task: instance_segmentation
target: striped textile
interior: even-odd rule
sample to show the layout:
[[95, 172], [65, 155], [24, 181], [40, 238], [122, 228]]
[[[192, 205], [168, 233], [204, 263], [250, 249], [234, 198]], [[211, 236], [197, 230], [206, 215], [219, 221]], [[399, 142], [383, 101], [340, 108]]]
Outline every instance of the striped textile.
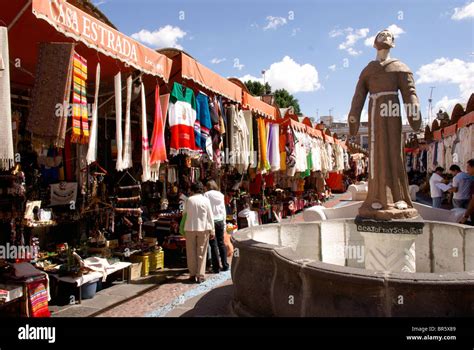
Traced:
[[87, 70], [87, 60], [78, 54], [74, 52], [73, 61], [73, 125], [71, 142], [84, 144], [89, 142], [89, 135], [88, 114], [86, 90]]
[[28, 292], [30, 308], [32, 317], [50, 317], [50, 312], [48, 306], [48, 293], [46, 289], [44, 281], [40, 281], [36, 282], [28, 283]]

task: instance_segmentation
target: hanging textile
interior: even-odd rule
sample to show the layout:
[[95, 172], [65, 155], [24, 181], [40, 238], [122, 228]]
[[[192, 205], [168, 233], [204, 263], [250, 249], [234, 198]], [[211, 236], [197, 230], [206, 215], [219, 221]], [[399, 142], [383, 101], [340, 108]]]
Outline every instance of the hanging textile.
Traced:
[[126, 104], [125, 127], [125, 134], [123, 144], [122, 166], [122, 170], [123, 170], [133, 167], [132, 155], [132, 151], [131, 128], [131, 120], [130, 111], [131, 105], [132, 83], [132, 77], [133, 76], [129, 75], [126, 82]]
[[[71, 89], [72, 72], [74, 45], [70, 43], [40, 43], [39, 48], [37, 67], [35, 78], [35, 84], [33, 89], [30, 112], [27, 123], [26, 129], [32, 133], [32, 142], [35, 148], [48, 147], [52, 144], [63, 149], [65, 145], [66, 129], [68, 117], [70, 93]], [[63, 104], [58, 110], [58, 101]], [[5, 108], [5, 104], [1, 103], [0, 108]]]
[[249, 133], [242, 109], [235, 114], [233, 121], [233, 135], [231, 135], [233, 140], [232, 142], [233, 146], [233, 158], [235, 166], [238, 172], [242, 174], [246, 172], [249, 165]]
[[276, 171], [280, 170], [280, 160], [279, 137], [279, 124], [270, 124], [270, 130], [269, 143], [270, 147], [268, 149], [269, 158], [269, 162], [271, 167], [271, 171]]
[[116, 128], [116, 140], [117, 152], [116, 171], [123, 171], [123, 160], [122, 155], [123, 157], [122, 123], [122, 95], [121, 76], [121, 72], [118, 72], [114, 78], [115, 100], [115, 106]]
[[150, 159], [150, 153], [147, 126], [146, 103], [144, 85], [142, 81], [141, 86], [141, 118], [142, 140], [142, 181], [144, 182], [152, 180], [151, 178]]
[[72, 119], [73, 127], [72, 131], [71, 142], [76, 143], [89, 143], [89, 137], [88, 114], [86, 89], [87, 73], [87, 60], [75, 52], [73, 58], [73, 114]]
[[48, 300], [47, 281], [39, 281], [37, 282], [32, 282], [27, 284], [29, 304], [31, 312], [31, 317], [50, 317], [50, 312], [48, 306]]
[[255, 168], [256, 166], [256, 161], [257, 161], [254, 148], [253, 133], [252, 112], [249, 110], [245, 110], [244, 112], [243, 110], [244, 119], [248, 130], [249, 140], [249, 163], [251, 168]]
[[77, 182], [73, 182], [69, 183], [65, 182], [61, 182], [57, 184], [50, 184], [50, 206], [65, 205], [69, 205], [76, 202], [77, 194]]
[[263, 118], [258, 118], [258, 129], [259, 135], [258, 133], [259, 139], [259, 166], [258, 168], [263, 174], [270, 170], [270, 164], [268, 163], [267, 148], [267, 142], [266, 127], [265, 122]]
[[195, 137], [194, 132], [194, 126], [196, 118], [196, 101], [194, 93], [191, 89], [183, 87], [181, 84], [175, 82], [171, 94], [170, 99], [168, 119], [171, 134], [170, 147], [170, 155], [176, 155], [182, 153], [192, 155], [196, 153]]
[[159, 87], [158, 83], [155, 88], [155, 102], [154, 125], [151, 141], [151, 145], [150, 164], [153, 170], [152, 173], [152, 177], [156, 178], [155, 182], [158, 180], [157, 176], [159, 176], [159, 167], [161, 163], [167, 161], [166, 146], [165, 147], [164, 130], [163, 110], [162, 108]]
[[296, 163], [295, 140], [295, 134], [292, 128], [288, 126], [286, 133], [286, 142], [285, 146], [286, 156], [286, 163], [287, 175], [290, 176], [294, 176], [296, 171]]
[[94, 99], [94, 103], [92, 109], [92, 118], [90, 135], [89, 146], [87, 156], [87, 164], [89, 165], [96, 161], [97, 155], [97, 147], [98, 125], [98, 96], [100, 84], [100, 63], [98, 63], [96, 69], [95, 92]]
[[8, 34], [6, 27], [0, 27], [0, 88], [0, 141], [1, 139], [0, 148], [0, 170], [8, 170], [14, 166], [14, 156], [13, 141], [12, 124], [10, 86], [9, 59]]
[[202, 93], [200, 91], [196, 97], [196, 118], [194, 126], [195, 139], [196, 147], [202, 151], [207, 153], [211, 160], [212, 158], [212, 141], [210, 137], [210, 131], [212, 127], [211, 116], [209, 106], [209, 97]]

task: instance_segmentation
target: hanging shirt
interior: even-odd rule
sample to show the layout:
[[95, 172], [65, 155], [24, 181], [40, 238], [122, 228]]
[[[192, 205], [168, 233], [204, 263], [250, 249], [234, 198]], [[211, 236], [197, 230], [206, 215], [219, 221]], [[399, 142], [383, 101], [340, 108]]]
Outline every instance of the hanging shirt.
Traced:
[[176, 155], [180, 153], [194, 153], [196, 150], [194, 127], [196, 119], [196, 99], [192, 90], [184, 87], [178, 83], [174, 83], [170, 98], [169, 112], [169, 116], [168, 120], [171, 134], [170, 145], [170, 155]]
[[210, 137], [210, 131], [212, 127], [211, 116], [209, 104], [209, 97], [202, 93], [198, 93], [196, 97], [196, 119], [194, 125], [194, 130], [196, 147], [202, 151], [207, 153], [211, 160], [213, 155], [212, 148], [212, 141]]

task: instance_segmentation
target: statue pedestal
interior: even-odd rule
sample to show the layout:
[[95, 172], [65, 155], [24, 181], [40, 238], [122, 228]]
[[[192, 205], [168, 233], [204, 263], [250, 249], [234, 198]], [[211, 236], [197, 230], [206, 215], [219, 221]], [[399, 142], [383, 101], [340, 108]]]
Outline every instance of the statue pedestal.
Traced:
[[424, 223], [420, 221], [411, 221], [407, 220], [399, 221], [380, 221], [361, 218], [357, 217], [355, 221], [358, 230], [364, 239], [365, 245], [365, 268], [369, 270], [396, 272], [416, 272], [416, 264], [415, 241], [417, 235], [423, 232]]

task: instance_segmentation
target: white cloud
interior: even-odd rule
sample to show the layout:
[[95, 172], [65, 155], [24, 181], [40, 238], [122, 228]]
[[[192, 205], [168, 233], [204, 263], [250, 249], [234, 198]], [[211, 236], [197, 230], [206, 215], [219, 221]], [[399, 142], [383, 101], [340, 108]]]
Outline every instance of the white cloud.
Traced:
[[[322, 87], [319, 81], [319, 75], [317, 70], [313, 65], [307, 64], [300, 64], [296, 62], [289, 56], [285, 56], [281, 61], [273, 63], [265, 72], [265, 81], [269, 83], [273, 91], [275, 90], [285, 88], [289, 93], [308, 92], [315, 91], [322, 88]], [[239, 78], [241, 81], [245, 81], [249, 80], [256, 81], [263, 83], [263, 78], [258, 78], [249, 74], [247, 74]]]
[[329, 32], [329, 36], [332, 38], [336, 37], [341, 36], [344, 34], [344, 30], [342, 29], [337, 28], [335, 29], [334, 29]]
[[355, 44], [360, 40], [366, 38], [369, 32], [369, 28], [354, 29], [350, 27], [343, 29], [336, 29], [330, 32], [329, 36], [334, 38], [345, 34], [345, 41], [338, 46], [339, 49], [347, 51], [350, 55], [355, 56], [359, 55], [363, 51], [359, 51], [354, 48]]
[[467, 4], [463, 7], [454, 9], [454, 13], [452, 14], [451, 19], [456, 20], [462, 20], [468, 18], [474, 18], [474, 2], [470, 2], [472, 3]]
[[462, 101], [458, 98], [450, 99], [446, 96], [445, 95], [442, 99], [436, 102], [433, 108], [433, 117], [436, 117], [436, 113], [441, 109], [445, 110], [450, 116], [454, 106], [458, 103], [466, 103], [466, 101]]
[[179, 49], [183, 49], [183, 47], [177, 43], [186, 36], [187, 33], [178, 27], [174, 27], [170, 25], [167, 25], [152, 32], [145, 29], [143, 29], [138, 32], [131, 35], [131, 37], [154, 48], [158, 48], [171, 47]]
[[336, 72], [336, 64], [334, 64], [329, 66], [328, 65], [328, 69], [334, 72], [335, 70]]
[[[395, 39], [399, 37], [401, 34], [405, 34], [406, 32], [400, 27], [395, 24], [392, 24], [385, 29], [387, 29], [393, 34]], [[366, 46], [373, 46], [373, 45], [376, 35], [374, 35], [367, 38], [366, 38], [364, 42]]]
[[210, 62], [213, 64], [219, 64], [227, 60], [225, 59], [227, 58], [213, 58]]
[[418, 84], [429, 83], [441, 83], [454, 84], [458, 85], [461, 99], [467, 101], [471, 93], [474, 92], [474, 62], [468, 62], [458, 59], [451, 59], [442, 57], [437, 59], [431, 63], [422, 65], [416, 73], [419, 77], [417, 81]]
[[251, 81], [257, 81], [263, 84], [263, 78], [258, 78], [252, 75], [248, 74], [247, 74], [243, 76], [238, 79], [242, 81], [242, 82]]
[[107, 3], [107, 1], [96, 1], [98, 2], [94, 2], [93, 5], [97, 7], [101, 6], [102, 5]]
[[279, 27], [284, 25], [288, 23], [287, 22], [286, 18], [282, 17], [268, 16], [266, 18], [267, 22], [266, 26], [262, 29], [265, 31], [271, 29], [275, 30], [276, 29]]

